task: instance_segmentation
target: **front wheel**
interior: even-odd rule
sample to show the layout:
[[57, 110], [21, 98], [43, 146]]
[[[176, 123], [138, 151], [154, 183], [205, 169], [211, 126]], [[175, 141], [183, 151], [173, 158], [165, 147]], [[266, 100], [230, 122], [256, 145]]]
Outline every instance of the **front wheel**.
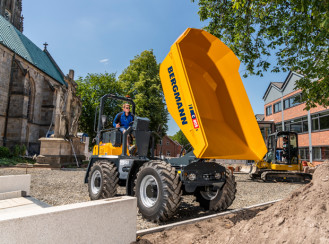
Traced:
[[196, 198], [196, 201], [200, 203], [200, 206], [204, 208], [205, 210], [222, 211], [227, 209], [233, 202], [235, 198], [236, 190], [236, 185], [235, 178], [230, 170], [226, 170], [226, 182], [222, 189], [218, 189], [214, 191], [210, 188], [198, 189], [195, 194]]
[[161, 161], [150, 161], [141, 166], [135, 180], [135, 187], [134, 191], [137, 198], [137, 204], [140, 212], [145, 219], [156, 222], [165, 221], [173, 216], [181, 201], [182, 190], [181, 189], [181, 182], [178, 175], [173, 167], [168, 163]]
[[101, 160], [103, 161], [98, 161], [94, 163], [90, 171], [88, 181], [88, 187], [89, 195], [91, 200], [95, 200], [113, 197], [117, 194], [118, 181], [119, 181], [117, 169], [113, 163], [105, 160]]

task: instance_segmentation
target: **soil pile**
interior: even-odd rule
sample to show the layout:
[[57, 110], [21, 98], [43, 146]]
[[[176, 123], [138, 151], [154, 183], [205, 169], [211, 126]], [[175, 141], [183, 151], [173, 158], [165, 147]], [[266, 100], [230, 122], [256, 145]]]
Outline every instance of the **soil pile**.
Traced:
[[189, 225], [177, 227], [164, 232], [147, 235], [143, 237], [140, 243], [245, 243], [329, 243], [329, 202], [328, 198], [329, 192], [329, 163], [319, 165], [313, 176], [312, 182], [294, 192], [290, 197], [275, 204], [263, 211], [246, 211], [242, 214], [223, 217], [205, 221]]

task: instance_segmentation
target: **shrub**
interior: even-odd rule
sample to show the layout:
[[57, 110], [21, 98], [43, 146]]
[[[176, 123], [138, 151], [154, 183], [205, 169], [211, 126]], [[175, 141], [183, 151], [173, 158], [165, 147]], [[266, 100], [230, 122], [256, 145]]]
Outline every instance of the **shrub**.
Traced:
[[4, 147], [0, 146], [0, 158], [6, 158], [10, 156], [10, 152], [8, 148], [6, 147]]
[[12, 152], [14, 157], [18, 157], [20, 154], [20, 146], [16, 144], [12, 150], [14, 150]]
[[23, 144], [20, 148], [20, 154], [21, 156], [25, 156], [26, 154], [26, 149], [27, 149], [25, 145]]
[[25, 155], [26, 148], [25, 145], [20, 145], [16, 144], [13, 149], [13, 156], [16, 157]]

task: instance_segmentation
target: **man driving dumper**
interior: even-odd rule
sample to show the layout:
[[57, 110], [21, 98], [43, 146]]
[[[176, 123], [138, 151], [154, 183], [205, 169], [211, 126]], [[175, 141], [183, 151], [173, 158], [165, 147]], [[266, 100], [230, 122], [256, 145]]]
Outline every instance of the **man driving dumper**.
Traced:
[[134, 117], [134, 116], [130, 111], [130, 104], [126, 103], [122, 106], [123, 111], [119, 113], [115, 116], [115, 118], [113, 122], [113, 127], [118, 128], [120, 128], [121, 131], [124, 132], [124, 130], [128, 129], [129, 126], [132, 121], [133, 123]]
[[[130, 126], [134, 119], [134, 115], [130, 112], [130, 104], [128, 103], [124, 103], [122, 107], [123, 111], [117, 114], [114, 119], [113, 123], [113, 127], [118, 128], [120, 128], [120, 130], [123, 134], [124, 132], [124, 131], [128, 129], [129, 125]], [[129, 145], [132, 143], [133, 140], [131, 134], [128, 136], [127, 145], [130, 151]]]

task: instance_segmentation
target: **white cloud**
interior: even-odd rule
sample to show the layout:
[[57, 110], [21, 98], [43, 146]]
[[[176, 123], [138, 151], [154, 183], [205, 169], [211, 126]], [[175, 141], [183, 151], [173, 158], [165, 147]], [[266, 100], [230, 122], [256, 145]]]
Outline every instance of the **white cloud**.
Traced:
[[102, 59], [98, 62], [102, 63], [106, 63], [110, 60], [106, 58], [107, 59]]

